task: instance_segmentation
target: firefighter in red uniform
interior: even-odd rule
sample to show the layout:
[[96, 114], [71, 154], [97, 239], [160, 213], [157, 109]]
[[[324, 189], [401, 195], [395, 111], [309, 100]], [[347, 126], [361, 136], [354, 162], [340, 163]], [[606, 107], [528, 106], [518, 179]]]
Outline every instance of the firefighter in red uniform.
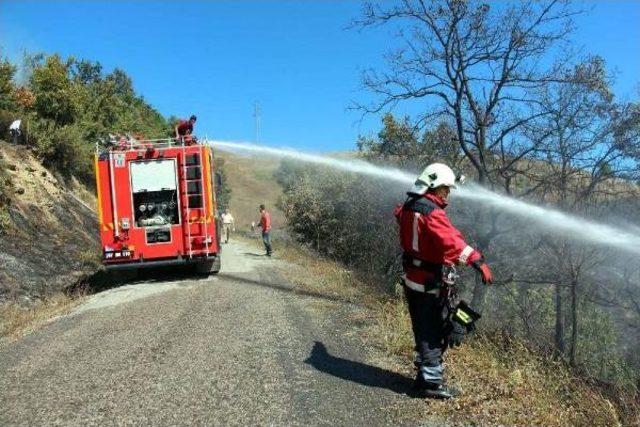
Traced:
[[192, 140], [193, 127], [197, 120], [197, 116], [193, 115], [187, 120], [180, 120], [174, 129], [175, 133], [175, 139], [180, 142], [190, 144]]
[[456, 187], [456, 176], [450, 168], [443, 164], [436, 163], [427, 166], [408, 193], [406, 202], [395, 209], [394, 213], [399, 225], [400, 244], [403, 251], [403, 271], [402, 280], [410, 314], [415, 341], [417, 375], [415, 386], [428, 397], [449, 398], [458, 394], [456, 389], [444, 383], [442, 357], [447, 346], [459, 345], [465, 333], [473, 328], [473, 323], [479, 316], [463, 303], [454, 308], [451, 303], [452, 269], [456, 265], [470, 265], [480, 273], [485, 284], [493, 282], [492, 274], [481, 253], [467, 244], [462, 235], [450, 222], [445, 212], [450, 189]]

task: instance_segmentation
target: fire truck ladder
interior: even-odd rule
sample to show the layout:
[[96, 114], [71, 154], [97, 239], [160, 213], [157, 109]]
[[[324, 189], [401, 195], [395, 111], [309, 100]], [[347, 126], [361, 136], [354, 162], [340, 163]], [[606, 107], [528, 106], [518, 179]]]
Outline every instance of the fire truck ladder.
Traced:
[[[203, 238], [204, 242], [206, 255], [209, 256], [210, 250], [210, 237], [208, 231], [208, 224], [206, 208], [205, 187], [202, 172], [202, 160], [203, 150], [201, 145], [198, 153], [187, 153], [187, 149], [185, 145], [182, 148], [182, 189], [181, 194], [183, 195], [182, 202], [184, 216], [183, 223], [187, 230], [183, 230], [186, 241], [186, 248], [189, 258], [193, 258], [193, 244], [195, 239]], [[197, 220], [200, 224], [198, 233], [192, 233], [191, 229], [193, 222], [191, 215], [192, 210], [198, 211]]]

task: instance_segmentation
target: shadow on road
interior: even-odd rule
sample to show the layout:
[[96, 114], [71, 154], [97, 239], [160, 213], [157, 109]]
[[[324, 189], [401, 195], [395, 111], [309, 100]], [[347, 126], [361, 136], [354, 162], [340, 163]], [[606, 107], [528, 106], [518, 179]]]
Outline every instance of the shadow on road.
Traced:
[[132, 270], [112, 271], [100, 270], [93, 274], [82, 278], [67, 288], [66, 292], [70, 294], [78, 293], [93, 294], [131, 284], [163, 282], [172, 281], [189, 281], [206, 279], [206, 276], [195, 272], [191, 266], [174, 266], [142, 268], [138, 270]]
[[321, 299], [329, 301], [350, 304], [353, 302], [349, 299], [337, 296], [324, 294], [317, 292], [300, 289], [292, 285], [289, 285], [285, 283], [272, 283], [256, 280], [233, 274], [223, 272], [218, 274], [219, 279], [226, 279], [240, 282], [244, 284], [252, 285], [274, 289], [280, 291]]
[[262, 257], [266, 256], [265, 254], [261, 254], [250, 252], [245, 252], [244, 255], [246, 255], [258, 257]]
[[342, 379], [360, 384], [365, 386], [383, 388], [388, 389], [399, 394], [413, 395], [412, 389], [413, 381], [409, 378], [397, 373], [384, 369], [358, 362], [334, 356], [328, 353], [325, 345], [321, 342], [316, 341], [310, 355], [304, 362], [320, 371]]

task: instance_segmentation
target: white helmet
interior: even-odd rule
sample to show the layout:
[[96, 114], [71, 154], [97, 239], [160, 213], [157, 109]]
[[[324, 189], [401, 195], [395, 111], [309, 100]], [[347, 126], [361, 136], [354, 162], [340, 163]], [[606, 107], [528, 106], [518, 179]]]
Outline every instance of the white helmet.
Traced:
[[462, 183], [464, 179], [462, 176], [457, 179], [451, 168], [444, 164], [440, 163], [434, 163], [427, 166], [422, 173], [418, 177], [415, 183], [408, 193], [413, 194], [422, 195], [430, 188], [434, 189], [442, 186], [446, 186], [452, 188], [456, 188], [456, 181]]

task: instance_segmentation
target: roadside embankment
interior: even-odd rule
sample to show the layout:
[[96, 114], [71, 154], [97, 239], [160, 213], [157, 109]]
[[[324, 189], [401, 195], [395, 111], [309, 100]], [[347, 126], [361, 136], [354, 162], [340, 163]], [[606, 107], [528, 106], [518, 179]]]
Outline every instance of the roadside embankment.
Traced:
[[56, 176], [38, 161], [27, 148], [0, 141], [0, 305], [13, 304], [28, 306], [49, 298], [56, 298], [70, 285], [99, 269], [99, 257], [97, 249], [97, 221], [92, 208], [95, 202], [92, 195], [74, 179], [66, 180]]
[[[617, 394], [575, 372], [563, 362], [499, 331], [484, 332], [469, 339], [460, 347], [449, 351], [446, 359], [449, 381], [461, 387], [463, 394], [460, 398], [449, 401], [436, 401], [416, 399], [406, 407], [406, 400], [396, 411], [411, 413], [419, 419], [433, 417], [446, 419], [454, 425], [541, 425], [554, 426], [577, 425], [636, 425], [640, 420], [639, 405], [633, 396]], [[362, 338], [371, 349], [371, 354], [379, 354], [379, 359], [372, 362], [386, 369], [400, 373], [411, 379], [414, 375], [411, 363], [413, 344], [409, 317], [398, 286], [396, 296], [383, 292], [372, 279], [300, 247], [290, 240], [274, 240], [275, 256], [289, 261], [287, 269], [283, 273], [296, 285], [299, 292], [324, 294], [361, 306], [347, 321], [364, 328], [367, 332]], [[260, 241], [255, 239], [253, 243], [259, 247]]]

